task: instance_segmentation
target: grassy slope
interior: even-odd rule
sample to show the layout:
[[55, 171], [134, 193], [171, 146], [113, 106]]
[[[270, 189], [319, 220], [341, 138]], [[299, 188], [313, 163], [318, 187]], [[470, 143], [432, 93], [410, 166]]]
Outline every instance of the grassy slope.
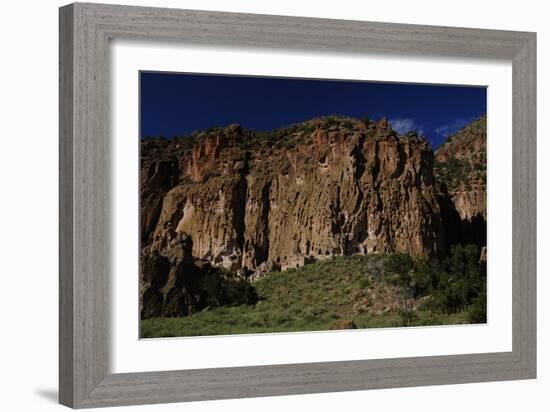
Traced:
[[[315, 263], [283, 272], [275, 272], [254, 283], [261, 298], [257, 305], [248, 306], [208, 308], [189, 317], [148, 319], [141, 322], [142, 337], [158, 337], [239, 334], [246, 333], [327, 330], [339, 319], [352, 320], [358, 328], [393, 327], [405, 326], [401, 315], [395, 307], [395, 302], [399, 302], [403, 290], [396, 286], [392, 286], [392, 276], [383, 272], [383, 256], [371, 255], [367, 256], [339, 257], [329, 261]], [[433, 325], [466, 323], [464, 313], [452, 315], [436, 315], [430, 312], [419, 309], [415, 311], [417, 317], [411, 325]], [[393, 309], [385, 312], [382, 308], [390, 306], [393, 301]]]

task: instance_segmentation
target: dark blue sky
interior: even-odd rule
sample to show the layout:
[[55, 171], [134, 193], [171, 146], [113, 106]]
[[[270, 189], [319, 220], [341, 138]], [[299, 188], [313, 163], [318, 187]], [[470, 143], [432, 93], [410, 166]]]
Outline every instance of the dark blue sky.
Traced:
[[341, 114], [359, 118], [367, 116], [374, 121], [383, 116], [390, 119], [393, 128], [401, 133], [415, 129], [425, 136], [435, 149], [447, 136], [486, 112], [486, 87], [474, 87], [406, 84], [402, 83], [375, 83], [362, 81], [318, 80], [258, 77], [140, 72], [140, 131], [141, 137], [182, 135], [214, 126], [223, 126], [233, 123], [239, 123], [245, 128], [257, 130], [269, 130], [324, 115]]

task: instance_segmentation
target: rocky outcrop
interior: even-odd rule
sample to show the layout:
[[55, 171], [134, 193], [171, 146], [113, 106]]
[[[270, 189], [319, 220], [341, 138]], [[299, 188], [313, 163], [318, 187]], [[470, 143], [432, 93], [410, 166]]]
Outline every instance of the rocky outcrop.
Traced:
[[444, 223], [447, 227], [447, 243], [474, 243], [481, 247], [486, 245], [487, 196], [486, 185], [486, 141], [487, 131], [486, 116], [482, 116], [448, 138], [435, 152], [435, 165], [434, 170]]
[[348, 319], [340, 319], [336, 321], [331, 325], [330, 330], [338, 330], [353, 329], [357, 329], [357, 327], [353, 321]]
[[[214, 130], [192, 138], [193, 144], [180, 140], [157, 142], [154, 153], [149, 152], [150, 147], [142, 142], [142, 154], [147, 160], [146, 166], [142, 165], [142, 193], [157, 190], [163, 200], [160, 207], [151, 200], [152, 196], [142, 196], [142, 227], [142, 247], [163, 254], [172, 247], [173, 240], [185, 236], [192, 238], [191, 255], [234, 272], [248, 274], [256, 271], [281, 270], [334, 256], [358, 253], [404, 252], [417, 256], [433, 256], [442, 252], [444, 234], [433, 172], [433, 153], [428, 143], [413, 133], [402, 137], [393, 131], [386, 119], [366, 124], [354, 119], [342, 117], [329, 117], [310, 121], [271, 133], [253, 133], [235, 125]], [[162, 167], [172, 172], [157, 189], [155, 171]]]
[[167, 191], [177, 183], [177, 178], [179, 173], [176, 159], [168, 157], [157, 157], [156, 148], [167, 143], [166, 141], [155, 142], [145, 141], [142, 144], [141, 166], [140, 173], [140, 192], [141, 208], [140, 212], [141, 224], [141, 236], [142, 242], [147, 243], [151, 234], [154, 230], [160, 214], [164, 197]]
[[197, 305], [196, 292], [198, 288], [199, 275], [197, 266], [195, 266], [192, 254], [192, 240], [185, 235], [171, 240], [170, 244], [162, 252], [144, 247], [141, 257], [141, 268], [142, 274], [141, 285], [141, 313], [142, 318], [166, 316], [182, 316], [192, 313]]
[[200, 259], [194, 258], [192, 254], [193, 246], [191, 238], [185, 235], [179, 235], [171, 240], [169, 244], [162, 251], [148, 247], [143, 248], [141, 256], [140, 309], [142, 319], [157, 317], [176, 317], [188, 315], [212, 306], [250, 304], [257, 303], [258, 297], [253, 288], [244, 280], [213, 266], [207, 261]]

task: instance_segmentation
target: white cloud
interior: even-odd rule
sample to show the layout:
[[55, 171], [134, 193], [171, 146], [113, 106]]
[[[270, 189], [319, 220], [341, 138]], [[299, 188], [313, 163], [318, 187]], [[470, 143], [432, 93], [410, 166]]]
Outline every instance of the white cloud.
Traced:
[[435, 129], [436, 133], [442, 136], [448, 136], [458, 131], [468, 124], [470, 120], [463, 118], [460, 118], [456, 119], [451, 123], [443, 125]]
[[416, 130], [420, 134], [424, 134], [424, 130], [416, 124], [414, 120], [409, 118], [398, 118], [396, 119], [390, 119], [389, 121], [392, 128], [394, 130], [400, 134], [404, 134], [411, 131]]

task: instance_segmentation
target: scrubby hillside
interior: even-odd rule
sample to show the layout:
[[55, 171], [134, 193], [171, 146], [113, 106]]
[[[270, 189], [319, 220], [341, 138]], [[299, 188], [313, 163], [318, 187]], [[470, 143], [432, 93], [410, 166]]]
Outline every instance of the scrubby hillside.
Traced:
[[[268, 332], [279, 332], [452, 324], [484, 322], [484, 272], [478, 264], [479, 254], [477, 249], [459, 247], [454, 253], [452, 259], [436, 269], [423, 259], [414, 260], [407, 255], [357, 255], [350, 257], [341, 256], [329, 261], [315, 263], [287, 271], [271, 273], [253, 284], [258, 294], [258, 301], [254, 304], [238, 304], [219, 306], [209, 306], [191, 316], [167, 318], [155, 318], [142, 321], [142, 337], [211, 335]], [[457, 270], [451, 269], [456, 264]]]

